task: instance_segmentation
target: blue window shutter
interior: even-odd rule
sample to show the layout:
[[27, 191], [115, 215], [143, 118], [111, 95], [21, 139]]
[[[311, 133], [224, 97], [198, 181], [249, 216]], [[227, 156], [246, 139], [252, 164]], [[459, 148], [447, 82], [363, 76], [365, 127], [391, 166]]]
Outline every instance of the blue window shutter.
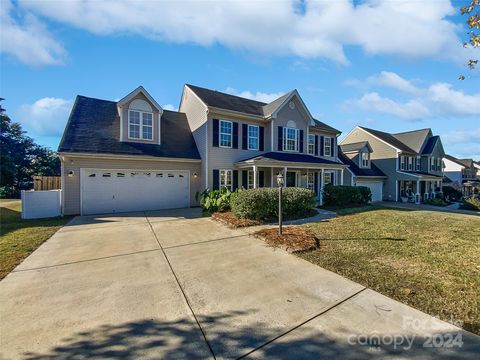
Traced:
[[315, 195], [318, 195], [318, 177], [319, 173], [317, 172], [315, 172], [314, 175], [314, 189]]
[[218, 169], [214, 169], [213, 172], [213, 190], [218, 190], [219, 188], [219, 171]]
[[219, 120], [217, 119], [213, 119], [213, 125], [212, 142], [212, 146], [214, 147], [218, 147], [219, 145]]
[[301, 130], [299, 132], [299, 152], [303, 153], [304, 151], [303, 152], [304, 140], [304, 135], [303, 137], [304, 132], [305, 131]]
[[261, 126], [259, 128], [259, 151], [264, 151], [264, 128], [265, 127]]
[[246, 170], [242, 170], [242, 188], [243, 186], [246, 190], [248, 187], [248, 171]]
[[259, 187], [264, 187], [264, 171], [259, 171]]
[[233, 122], [233, 135], [232, 148], [237, 149], [238, 149], [238, 124], [237, 122]]
[[283, 128], [282, 126], [278, 126], [278, 148], [277, 146], [278, 151], [282, 151], [283, 149]]
[[233, 170], [232, 173], [232, 178], [233, 176], [232, 183], [232, 191], [235, 191], [238, 187], [238, 170]]
[[320, 156], [324, 156], [324, 136], [320, 136]]
[[314, 146], [314, 152], [315, 156], [318, 156], [318, 144], [319, 146], [318, 141], [319, 143], [318, 135], [315, 135]]
[[242, 124], [242, 149], [247, 150], [248, 148], [248, 125], [246, 124]]

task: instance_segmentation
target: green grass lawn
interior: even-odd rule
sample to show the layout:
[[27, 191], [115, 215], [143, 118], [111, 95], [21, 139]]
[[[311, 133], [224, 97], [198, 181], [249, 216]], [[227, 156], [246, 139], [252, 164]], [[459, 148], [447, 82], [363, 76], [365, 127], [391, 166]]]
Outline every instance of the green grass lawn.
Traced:
[[346, 277], [363, 285], [427, 313], [449, 322], [462, 322], [465, 329], [480, 335], [480, 217], [476, 216], [426, 211], [410, 211], [373, 207], [368, 207], [339, 211], [340, 216], [329, 221], [307, 225], [322, 240], [319, 250], [299, 254], [302, 258]]
[[0, 279], [2, 279], [24, 259], [46, 240], [51, 237], [54, 233], [70, 220], [71, 217], [31, 220], [21, 220], [21, 203], [16, 203], [7, 205], [0, 206]]

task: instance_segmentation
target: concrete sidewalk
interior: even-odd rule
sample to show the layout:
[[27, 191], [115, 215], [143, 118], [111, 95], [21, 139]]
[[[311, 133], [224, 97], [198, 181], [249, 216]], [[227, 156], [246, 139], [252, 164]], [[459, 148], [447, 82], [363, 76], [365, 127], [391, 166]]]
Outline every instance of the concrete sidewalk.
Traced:
[[348, 359], [404, 357], [476, 359], [480, 349], [480, 338], [377, 293], [342, 277], [277, 249], [273, 249], [241, 230], [233, 230], [202, 216], [197, 208], [178, 211], [167, 211], [101, 216], [77, 217], [38, 249], [0, 283], [0, 356], [7, 359], [28, 358], [52, 358], [67, 359], [79, 357], [98, 358], [259, 358], [290, 359], [344, 358]]

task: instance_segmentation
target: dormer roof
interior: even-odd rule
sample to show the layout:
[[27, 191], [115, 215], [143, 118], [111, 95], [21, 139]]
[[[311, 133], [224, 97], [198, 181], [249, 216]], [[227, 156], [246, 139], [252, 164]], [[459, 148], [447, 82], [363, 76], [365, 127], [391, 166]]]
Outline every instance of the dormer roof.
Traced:
[[154, 106], [160, 113], [161, 114], [163, 113], [163, 109], [154, 99], [143, 86], [140, 86], [131, 92], [126, 96], [117, 102], [117, 105], [120, 107], [124, 106], [127, 103], [133, 99], [140, 93], [142, 93]]

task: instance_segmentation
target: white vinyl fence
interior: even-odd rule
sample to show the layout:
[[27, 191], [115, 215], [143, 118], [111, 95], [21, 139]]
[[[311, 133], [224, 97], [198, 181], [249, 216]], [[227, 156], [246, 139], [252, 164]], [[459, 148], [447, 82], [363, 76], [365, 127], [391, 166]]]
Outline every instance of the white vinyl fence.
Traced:
[[21, 192], [22, 206], [22, 219], [30, 219], [54, 217], [61, 215], [61, 190], [38, 191], [30, 190]]

